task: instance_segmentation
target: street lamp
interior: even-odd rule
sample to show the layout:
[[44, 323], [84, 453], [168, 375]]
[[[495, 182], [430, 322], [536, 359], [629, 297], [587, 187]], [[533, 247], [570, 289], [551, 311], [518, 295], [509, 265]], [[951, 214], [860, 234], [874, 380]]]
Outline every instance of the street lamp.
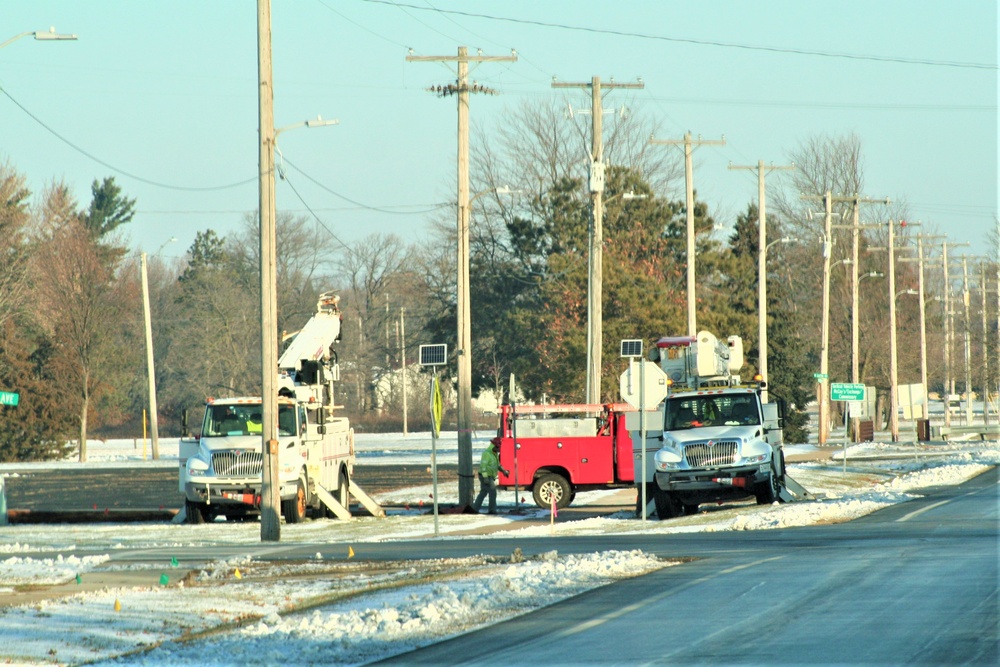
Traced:
[[339, 121], [324, 121], [321, 117], [274, 129], [273, 106], [270, 25], [270, 0], [258, 0], [258, 74], [259, 96], [259, 201], [261, 334], [261, 397], [263, 465], [261, 491], [261, 541], [280, 541], [280, 489], [277, 433], [277, 374], [278, 352], [277, 311], [275, 168], [274, 155], [277, 148], [277, 137], [281, 132], [300, 127], [317, 127], [335, 124]]
[[[148, 284], [147, 255], [144, 251], [141, 255], [141, 278], [143, 297], [144, 319], [148, 382], [148, 391], [152, 450], [152, 459], [159, 460], [158, 413], [155, 379], [155, 371]], [[158, 255], [168, 243], [177, 241], [177, 237], [171, 237], [168, 241], [164, 242], [153, 255]]]
[[470, 273], [470, 232], [471, 204], [486, 194], [513, 194], [517, 192], [506, 186], [494, 187], [468, 196], [467, 172], [459, 189], [458, 216], [456, 304], [457, 338], [456, 362], [458, 374], [457, 412], [456, 417], [460, 488], [460, 504], [471, 503], [473, 487], [472, 434], [472, 367]]
[[897, 395], [898, 391], [898, 376], [897, 343], [895, 327], [895, 302], [898, 297], [905, 294], [919, 296], [919, 291], [912, 289], [906, 289], [894, 293], [892, 303], [893, 304], [890, 310], [891, 328], [890, 336], [891, 372], [890, 384], [891, 402], [893, 413], [891, 420], [893, 441], [898, 441], [898, 416], [897, 412], [899, 408]]
[[[601, 403], [603, 328], [603, 228], [595, 225], [590, 231], [588, 259], [588, 287], [585, 404]], [[601, 212], [599, 219], [603, 220], [603, 207], [609, 204], [618, 197], [626, 201], [638, 199], [645, 199], [649, 196], [630, 191], [617, 193], [601, 202]]]
[[29, 36], [33, 36], [35, 40], [42, 41], [74, 41], [78, 39], [76, 34], [66, 34], [56, 33], [54, 27], [50, 27], [49, 31], [31, 31], [23, 32], [12, 37], [0, 44], [0, 49], [22, 38]]
[[766, 253], [774, 245], [794, 242], [798, 239], [786, 236], [765, 245], [759, 249], [758, 264], [758, 330], [759, 350], [758, 371], [764, 384], [764, 388], [761, 393], [761, 402], [768, 403], [767, 384], [768, 377], [767, 360], [768, 355], [767, 328], [767, 295], [766, 272]]

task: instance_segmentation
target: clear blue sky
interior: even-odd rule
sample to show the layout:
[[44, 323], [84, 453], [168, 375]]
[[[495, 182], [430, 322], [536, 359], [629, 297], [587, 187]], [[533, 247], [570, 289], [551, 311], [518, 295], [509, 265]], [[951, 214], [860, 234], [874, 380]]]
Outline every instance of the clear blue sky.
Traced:
[[[283, 132], [279, 144], [285, 157], [320, 185], [290, 168], [289, 181], [332, 233], [348, 244], [374, 232], [396, 233], [409, 242], [422, 238], [433, 206], [455, 200], [456, 116], [454, 98], [438, 99], [424, 89], [454, 79], [453, 69], [441, 63], [406, 63], [407, 48], [419, 55], [454, 55], [461, 44], [497, 56], [517, 49], [519, 62], [481, 65], [471, 77], [502, 92], [498, 97], [475, 96], [472, 105], [473, 124], [495, 125], [526, 99], [569, 97], [577, 107], [589, 104], [583, 91], [551, 90], [552, 75], [567, 81], [644, 79], [644, 91], [615, 91], [605, 104], [626, 103], [663, 122], [664, 138], [681, 138], [686, 130], [710, 140], [725, 134], [725, 147], [703, 147], [696, 152], [695, 186], [718, 220], [727, 224], [758, 195], [752, 173], [727, 170], [727, 164], [783, 163], [808, 137], [858, 135], [863, 149], [866, 195], [908, 201], [911, 217], [983, 252], [998, 211], [997, 132], [997, 4], [995, 0], [848, 0], [835, 5], [797, 0], [746, 2], [523, 0], [485, 1], [433, 0], [275, 0], [272, 8], [276, 126], [286, 126], [319, 115], [340, 120], [340, 126]], [[50, 27], [80, 36], [77, 42], [20, 40], [0, 49], [0, 157], [24, 174], [36, 193], [54, 179], [64, 180], [84, 206], [92, 180], [113, 176], [139, 208], [129, 232], [133, 246], [153, 253], [174, 235], [179, 239], [163, 253], [180, 257], [200, 230], [211, 228], [224, 235], [257, 206], [257, 110], [256, 3], [251, 0], [100, 1], [6, 0], [0, 5], [0, 39]], [[277, 208], [305, 214], [305, 207], [287, 183], [278, 182]]]

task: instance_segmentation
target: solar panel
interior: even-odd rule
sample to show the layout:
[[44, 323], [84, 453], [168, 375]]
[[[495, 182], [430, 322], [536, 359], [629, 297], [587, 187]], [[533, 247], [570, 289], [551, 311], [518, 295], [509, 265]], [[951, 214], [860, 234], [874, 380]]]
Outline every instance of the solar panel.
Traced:
[[643, 351], [643, 341], [640, 339], [633, 339], [629, 340], [621, 340], [621, 357], [642, 357]]
[[419, 364], [423, 366], [434, 366], [445, 365], [447, 362], [447, 344], [435, 344], [431, 345], [419, 345]]

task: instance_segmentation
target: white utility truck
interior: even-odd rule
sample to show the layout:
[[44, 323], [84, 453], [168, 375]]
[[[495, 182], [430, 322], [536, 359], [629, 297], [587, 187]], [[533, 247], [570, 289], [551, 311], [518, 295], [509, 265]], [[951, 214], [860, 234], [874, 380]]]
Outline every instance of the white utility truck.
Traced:
[[[759, 381], [742, 385], [738, 373], [744, 365], [741, 337], [731, 336], [724, 343], [706, 330], [695, 336], [665, 337], [658, 340], [650, 356], [666, 374], [669, 388], [667, 397], [660, 405], [662, 429], [647, 431], [647, 497], [652, 497], [660, 520], [697, 511], [698, 504], [753, 497], [761, 504], [793, 499], [788, 487], [801, 495], [806, 491], [787, 477], [784, 466], [781, 403], [763, 403], [760, 396], [765, 384]], [[633, 434], [636, 470], [640, 470], [641, 440]]]
[[[377, 517], [385, 514], [353, 481], [354, 434], [347, 418], [335, 416], [334, 384], [339, 380], [339, 368], [333, 344], [340, 340], [342, 318], [338, 305], [339, 297], [330, 292], [320, 295], [316, 312], [301, 331], [296, 333], [278, 361], [278, 459], [281, 513], [289, 524], [303, 521], [311, 510], [320, 515], [350, 518], [348, 502], [351, 494]], [[195, 524], [221, 517], [240, 521], [260, 513], [263, 463], [262, 399], [258, 397], [208, 398], [202, 428], [195, 440], [181, 440], [179, 486], [185, 497], [185, 520]]]

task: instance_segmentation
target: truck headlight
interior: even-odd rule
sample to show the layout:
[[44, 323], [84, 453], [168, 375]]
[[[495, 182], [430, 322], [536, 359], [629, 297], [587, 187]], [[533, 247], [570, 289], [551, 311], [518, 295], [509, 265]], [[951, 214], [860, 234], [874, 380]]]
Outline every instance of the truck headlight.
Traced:
[[189, 471], [194, 472], [207, 472], [209, 469], [209, 463], [197, 457], [193, 457], [188, 460], [187, 464]]
[[669, 449], [663, 448], [658, 451], [654, 457], [654, 465], [657, 471], [664, 471], [676, 469], [681, 460], [681, 456], [677, 453]]

